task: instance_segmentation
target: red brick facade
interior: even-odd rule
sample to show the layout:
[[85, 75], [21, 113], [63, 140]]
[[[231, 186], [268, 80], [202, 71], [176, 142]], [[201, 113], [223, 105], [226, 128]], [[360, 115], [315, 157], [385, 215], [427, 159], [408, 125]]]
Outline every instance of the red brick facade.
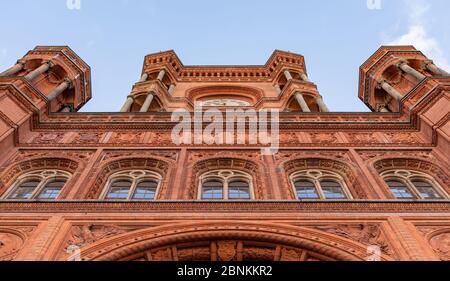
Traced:
[[[171, 260], [256, 261], [371, 260], [450, 260], [450, 150], [450, 77], [412, 46], [381, 47], [360, 69], [359, 96], [373, 113], [339, 113], [329, 112], [314, 83], [308, 80], [304, 57], [277, 50], [263, 66], [185, 66], [173, 51], [149, 55], [145, 58], [142, 79], [135, 84], [121, 111], [116, 113], [81, 113], [77, 112], [91, 97], [90, 67], [67, 47], [38, 47], [28, 53], [13, 67], [0, 75], [0, 260]], [[276, 155], [263, 155], [259, 145], [175, 145], [171, 138], [172, 129], [171, 112], [181, 108], [192, 112], [197, 101], [213, 103], [221, 110], [231, 106], [258, 109], [276, 108], [280, 110], [280, 149]], [[202, 200], [203, 175], [213, 171], [226, 178], [234, 173], [249, 183], [250, 200]], [[137, 185], [141, 173], [157, 185], [153, 200], [107, 200], [116, 177]], [[347, 199], [328, 200], [324, 182], [340, 183]], [[298, 187], [306, 181], [322, 197], [306, 200]], [[52, 189], [41, 189], [51, 182], [64, 184], [54, 200], [42, 200], [41, 195], [51, 196]], [[405, 182], [406, 190], [394, 194], [392, 185]], [[401, 199], [397, 195], [411, 193], [411, 198]], [[436, 198], [426, 198], [427, 192], [434, 192]]]

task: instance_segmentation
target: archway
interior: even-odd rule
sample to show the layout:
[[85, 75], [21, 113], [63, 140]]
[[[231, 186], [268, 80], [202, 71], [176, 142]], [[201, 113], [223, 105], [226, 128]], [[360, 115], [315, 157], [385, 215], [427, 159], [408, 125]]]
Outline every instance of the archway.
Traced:
[[[252, 222], [226, 221], [213, 221], [215, 222], [183, 223], [144, 229], [116, 236], [100, 241], [81, 249], [82, 260], [97, 261], [120, 261], [124, 260], [145, 261], [326, 261], [330, 260], [347, 261], [361, 261], [367, 259], [367, 246], [319, 230], [280, 224]], [[380, 260], [391, 260], [386, 256], [382, 256]]]

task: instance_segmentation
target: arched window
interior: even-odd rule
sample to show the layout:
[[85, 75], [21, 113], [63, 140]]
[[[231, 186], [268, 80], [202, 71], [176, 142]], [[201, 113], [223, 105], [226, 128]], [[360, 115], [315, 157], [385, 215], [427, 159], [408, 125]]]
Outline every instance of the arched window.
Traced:
[[56, 200], [61, 192], [65, 184], [70, 178], [71, 174], [67, 172], [58, 170], [40, 170], [36, 171], [30, 172], [20, 176], [12, 186], [9, 192], [5, 194], [4, 199], [11, 200]]
[[148, 201], [155, 200], [157, 196], [160, 184], [162, 179], [161, 175], [151, 171], [141, 170], [131, 170], [119, 172], [114, 174], [108, 179], [105, 190], [100, 199], [109, 200], [121, 200]]
[[392, 192], [396, 199], [412, 200], [416, 199], [429, 200], [437, 200], [448, 199], [448, 196], [434, 179], [430, 176], [421, 172], [402, 170], [391, 170], [385, 172], [381, 175]]
[[297, 200], [345, 200], [353, 198], [347, 188], [343, 177], [336, 173], [322, 170], [305, 170], [292, 174], [290, 178]]
[[199, 196], [199, 200], [249, 200], [254, 199], [252, 183], [252, 177], [249, 175], [243, 172], [232, 170], [218, 170], [205, 173], [200, 177]]

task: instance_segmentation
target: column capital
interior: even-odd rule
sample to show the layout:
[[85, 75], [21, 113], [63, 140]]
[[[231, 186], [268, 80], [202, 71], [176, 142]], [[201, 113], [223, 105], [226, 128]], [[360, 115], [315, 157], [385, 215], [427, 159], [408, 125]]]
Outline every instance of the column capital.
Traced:
[[385, 83], [390, 84], [384, 79], [380, 79], [382, 80], [379, 80], [375, 83], [377, 83], [377, 89], [382, 89], [382, 85]]
[[22, 65], [20, 66], [24, 67], [26, 63], [26, 61], [22, 59], [18, 59], [20, 60], [17, 60], [16, 64], [18, 65]]
[[55, 62], [54, 64], [51, 60], [45, 60], [47, 61], [43, 61], [42, 64], [42, 65], [47, 64], [49, 68], [51, 68], [55, 66]]
[[62, 83], [66, 83], [68, 84], [68, 88], [71, 89], [73, 86], [73, 81], [68, 77], [66, 77], [64, 78]]
[[401, 66], [407, 64], [405, 65], [409, 65], [408, 61], [404, 60], [399, 61], [397, 64], [396, 64], [398, 68], [401, 68]]
[[132, 94], [131, 94], [127, 96], [127, 99], [130, 98], [134, 100], [135, 100], [135, 96]]

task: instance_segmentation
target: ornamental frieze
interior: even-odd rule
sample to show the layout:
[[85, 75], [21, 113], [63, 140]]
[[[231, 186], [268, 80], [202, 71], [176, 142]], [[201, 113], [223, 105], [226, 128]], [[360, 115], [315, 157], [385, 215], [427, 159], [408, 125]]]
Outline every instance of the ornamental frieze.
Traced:
[[394, 256], [395, 254], [387, 241], [385, 236], [380, 225], [378, 224], [358, 224], [354, 225], [348, 224], [342, 225], [328, 225], [313, 227], [316, 229], [324, 231], [328, 233], [336, 234], [336, 235], [370, 246], [374, 245], [380, 247], [381, 251], [387, 255]]

